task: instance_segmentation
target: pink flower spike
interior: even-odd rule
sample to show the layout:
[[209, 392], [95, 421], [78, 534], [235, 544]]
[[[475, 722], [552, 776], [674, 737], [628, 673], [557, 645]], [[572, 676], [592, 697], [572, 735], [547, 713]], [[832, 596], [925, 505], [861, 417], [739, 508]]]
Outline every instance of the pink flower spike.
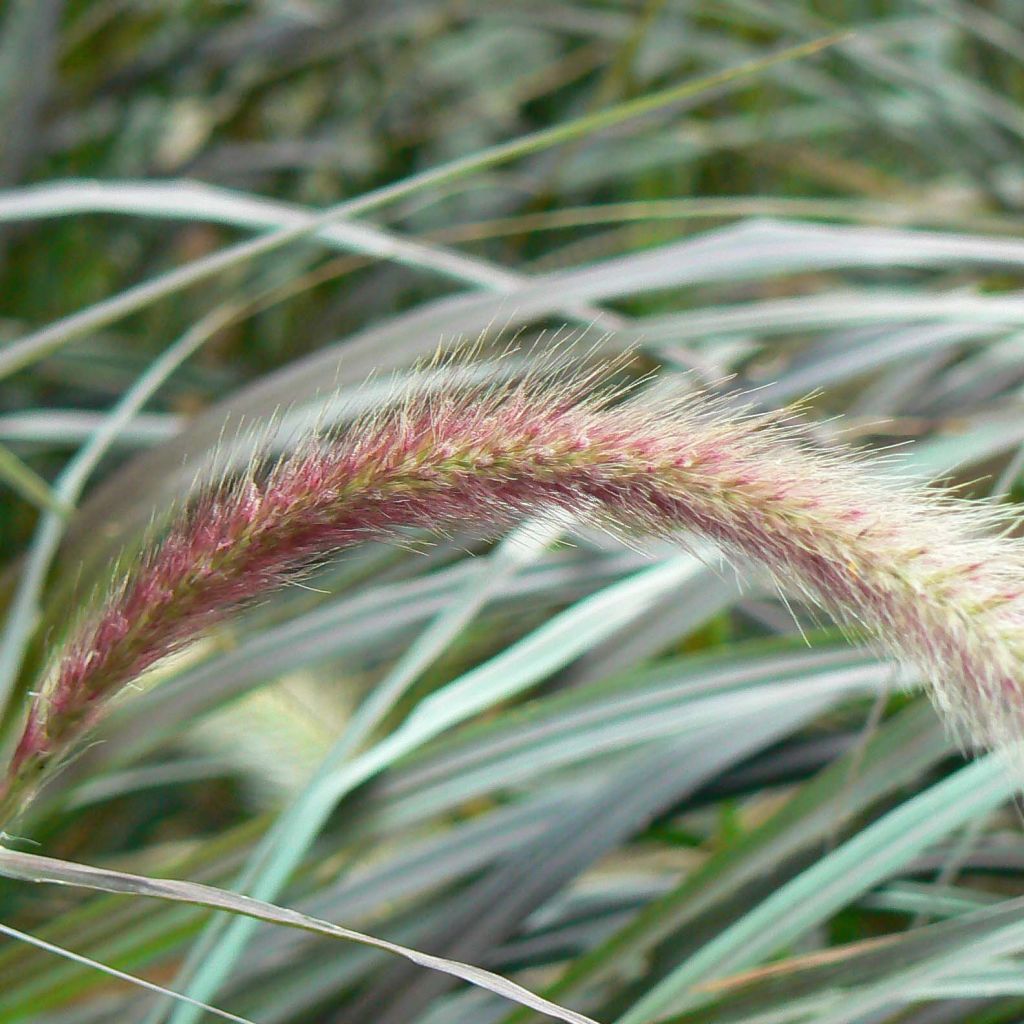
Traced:
[[804, 596], [922, 672], [940, 708], [962, 735], [992, 746], [1019, 738], [1024, 703], [1024, 541], [1004, 534], [1010, 515], [986, 504], [962, 501], [928, 488], [903, 487], [850, 452], [811, 450], [779, 416], [752, 416], [699, 397], [667, 401], [594, 390], [592, 376], [575, 380], [562, 373], [454, 390], [442, 399], [411, 393], [352, 426], [343, 436], [312, 436], [290, 456], [264, 470], [255, 469], [196, 496], [143, 552], [96, 611], [73, 631], [36, 697], [0, 795], [0, 822], [25, 804], [41, 778], [96, 721], [110, 696], [204, 629], [340, 549], [408, 527], [440, 531], [476, 524], [491, 531], [525, 516], [558, 509], [625, 534], [688, 535], [712, 539], [727, 554], [760, 563], [784, 590]]

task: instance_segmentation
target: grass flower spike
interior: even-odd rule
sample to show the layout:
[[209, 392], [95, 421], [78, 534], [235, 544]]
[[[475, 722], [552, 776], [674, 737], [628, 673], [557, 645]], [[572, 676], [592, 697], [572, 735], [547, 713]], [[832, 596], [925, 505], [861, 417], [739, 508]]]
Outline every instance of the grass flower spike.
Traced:
[[1024, 692], [1024, 547], [1001, 533], [1002, 512], [925, 489], [905, 488], [850, 452], [812, 450], [781, 417], [737, 412], [701, 397], [653, 400], [596, 386], [594, 378], [557, 373], [427, 396], [412, 392], [338, 436], [315, 436], [268, 469], [255, 468], [196, 497], [147, 548], [89, 620], [73, 632], [33, 704], [5, 784], [5, 816], [20, 808], [46, 772], [98, 718], [106, 701], [127, 683], [221, 617], [296, 577], [331, 552], [408, 527], [442, 531], [473, 526], [495, 529], [525, 515], [557, 507], [622, 533], [706, 537], [728, 554], [760, 563], [783, 590], [803, 595], [924, 672], [938, 704], [962, 733], [992, 746], [1019, 735]]

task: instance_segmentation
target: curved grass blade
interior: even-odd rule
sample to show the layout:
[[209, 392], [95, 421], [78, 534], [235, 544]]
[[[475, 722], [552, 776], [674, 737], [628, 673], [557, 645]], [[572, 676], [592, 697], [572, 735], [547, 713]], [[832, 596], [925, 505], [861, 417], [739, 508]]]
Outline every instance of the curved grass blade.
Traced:
[[[547, 696], [502, 717], [512, 721], [464, 730], [393, 771], [373, 787], [369, 822], [354, 807], [341, 834], [333, 836], [340, 857], [346, 849], [389, 848], [395, 855], [344, 877], [297, 907], [315, 917], [359, 923], [369, 917], [377, 920], [382, 905], [425, 899], [434, 888], [450, 885], [513, 853], [593, 799], [596, 789], [614, 784], [623, 764], [623, 751], [670, 737], [678, 746], [679, 765], [699, 766], [738, 737], [748, 737], [780, 716], [804, 716], [870, 692], [871, 670], [878, 685], [886, 684], [885, 666], [875, 667], [861, 655], [844, 650], [812, 650], [766, 656], [695, 657], [639, 674], [622, 674], [615, 687], [599, 683], [584, 690]], [[154, 944], [145, 934], [158, 922], [152, 912], [133, 918], [91, 902], [106, 931], [54, 931], [46, 938], [67, 945], [86, 942], [103, 960]], [[509, 787], [524, 793], [523, 800], [451, 830], [410, 843], [410, 831], [432, 818], [444, 819], [466, 803]], [[232, 974], [232, 997], [294, 949], [298, 936], [268, 935], [251, 951]], [[177, 862], [157, 870], [181, 875], [200, 870], [200, 862]], [[24, 978], [8, 954], [0, 970]], [[511, 742], [521, 734], [525, 744]]]
[[[61, 181], [0, 193], [0, 222], [17, 222], [87, 213], [114, 213], [194, 222], [200, 220], [258, 231], [277, 230], [302, 223], [311, 215], [303, 207], [193, 181]], [[453, 250], [405, 238], [374, 224], [340, 221], [314, 231], [316, 239], [337, 250], [355, 253], [431, 271], [474, 286], [501, 291], [519, 285], [522, 279], [519, 274]]]
[[882, 291], [837, 292], [696, 309], [643, 323], [643, 333], [652, 345], [664, 340], [675, 343], [734, 333], [753, 332], [766, 337], [803, 331], [892, 323], [923, 324], [968, 324], [981, 327], [1019, 328], [1024, 318], [1024, 301], [1020, 296], [945, 294], [902, 292], [890, 288]]
[[727, 83], [755, 75], [776, 64], [812, 55], [848, 37], [842, 32], [788, 48], [768, 56], [558, 124], [413, 175], [401, 181], [374, 190], [266, 234], [226, 248], [134, 286], [30, 334], [0, 350], [0, 379], [28, 366], [74, 340], [117, 321], [153, 303], [235, 267], [317, 233], [342, 218], [354, 217], [424, 189], [448, 182], [663, 109]]
[[425, 953], [305, 915], [299, 912], [202, 884], [183, 881], [149, 878], [0, 848], [0, 875], [18, 880], [39, 883], [53, 883], [107, 892], [149, 897], [229, 912], [237, 915], [374, 947], [404, 958], [422, 967], [448, 974], [567, 1024], [598, 1024], [592, 1018], [558, 1006], [520, 986], [484, 969]]

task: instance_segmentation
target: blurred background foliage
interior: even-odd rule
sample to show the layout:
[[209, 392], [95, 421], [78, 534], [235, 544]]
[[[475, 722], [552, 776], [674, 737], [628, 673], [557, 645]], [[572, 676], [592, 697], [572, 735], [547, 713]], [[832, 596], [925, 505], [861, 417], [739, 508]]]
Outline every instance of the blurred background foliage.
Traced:
[[[563, 323], [612, 350], [635, 345], [659, 387], [744, 392], [765, 408], [813, 394], [802, 412], [811, 439], [901, 450], [901, 473], [963, 484], [965, 494], [1015, 500], [1024, 439], [1024, 11], [1017, 0], [587, 0], [503, 3], [282, 0], [7, 0], [0, 9], [0, 496], [3, 736], [9, 741], [54, 646], [155, 512], [183, 499], [198, 472], [253, 448], [247, 425], [278, 417], [282, 444], [312, 420], [339, 422], [381, 398], [369, 372], [404, 374], [440, 343], [481, 336], [483, 363], [517, 334], [551, 345]], [[967, 764], [909, 677], [755, 580], [743, 585], [704, 548], [689, 556], [663, 543], [630, 550], [562, 521], [530, 524], [510, 540], [366, 545], [207, 637], [142, 681], [18, 826], [13, 848], [239, 890], [497, 971], [603, 1022], [1000, 1024], [1024, 1017], [1024, 847], [1011, 772], [984, 759]], [[513, 1023], [529, 1011], [360, 947], [271, 927], [233, 924], [190, 906], [3, 881], [0, 918], [12, 927], [261, 1022]], [[214, 1018], [10, 938], [0, 944], [0, 1022], [188, 1021]], [[503, 158], [497, 146], [563, 126], [560, 138]], [[694, 89], [631, 117], [625, 105], [686, 82]], [[349, 201], [356, 217], [302, 227], [305, 215]], [[296, 237], [254, 254], [243, 243], [291, 227]], [[818, 51], [769, 61], [774, 53], [840, 32]], [[622, 112], [600, 131], [592, 114]]]

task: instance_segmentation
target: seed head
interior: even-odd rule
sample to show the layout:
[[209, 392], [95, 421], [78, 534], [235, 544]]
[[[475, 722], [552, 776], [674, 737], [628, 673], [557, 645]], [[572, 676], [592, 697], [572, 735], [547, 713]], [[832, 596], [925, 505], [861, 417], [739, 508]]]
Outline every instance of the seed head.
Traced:
[[7, 809], [20, 804], [39, 778], [98, 717], [109, 696], [213, 623], [302, 573], [335, 551], [409, 527], [438, 531], [502, 527], [522, 516], [558, 509], [621, 533], [708, 538], [727, 554], [759, 563], [784, 592], [800, 594], [923, 672], [937, 704], [961, 736], [994, 746], [1019, 737], [1024, 717], [1024, 543], [1006, 535], [1007, 515], [990, 505], [962, 501], [929, 488], [906, 486], [851, 452], [815, 450], [804, 443], [785, 416], [751, 414], [699, 396], [676, 399], [625, 396], [586, 377], [554, 372], [425, 395], [411, 391], [339, 435], [317, 434], [269, 468], [256, 467], [199, 493], [145, 550], [63, 648], [30, 712], [6, 782]]

